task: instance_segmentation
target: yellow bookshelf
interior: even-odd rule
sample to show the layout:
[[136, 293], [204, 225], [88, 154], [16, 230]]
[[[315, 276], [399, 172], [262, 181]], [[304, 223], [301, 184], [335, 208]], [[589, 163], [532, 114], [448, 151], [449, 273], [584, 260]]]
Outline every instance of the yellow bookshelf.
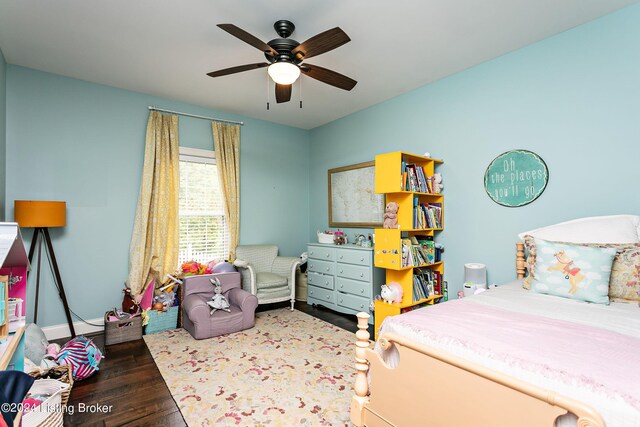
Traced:
[[434, 304], [442, 295], [432, 295], [428, 298], [413, 302], [413, 272], [415, 268], [436, 270], [443, 276], [444, 272], [444, 262], [416, 266], [402, 267], [402, 236], [420, 235], [431, 236], [444, 228], [435, 228], [414, 229], [413, 210], [414, 198], [418, 198], [420, 203], [438, 203], [442, 206], [441, 221], [444, 227], [444, 195], [440, 193], [428, 193], [407, 191], [403, 188], [402, 169], [402, 164], [413, 164], [422, 167], [426, 176], [432, 176], [436, 171], [437, 165], [442, 164], [442, 160], [425, 157], [403, 152], [394, 152], [375, 156], [375, 192], [385, 194], [386, 203], [397, 202], [399, 207], [397, 214], [398, 224], [398, 229], [375, 229], [374, 266], [386, 269], [386, 283], [397, 282], [402, 286], [404, 291], [402, 302], [390, 304], [383, 301], [375, 301], [375, 337], [377, 337], [380, 326], [386, 317], [400, 314], [403, 309], [422, 304]]

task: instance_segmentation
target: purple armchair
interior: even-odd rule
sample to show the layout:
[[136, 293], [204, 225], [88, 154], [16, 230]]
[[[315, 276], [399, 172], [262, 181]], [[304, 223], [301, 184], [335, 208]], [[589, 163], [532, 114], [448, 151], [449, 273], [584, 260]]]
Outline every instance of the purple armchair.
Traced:
[[[183, 327], [196, 339], [204, 339], [240, 331], [254, 327], [255, 322], [255, 311], [258, 305], [257, 297], [242, 289], [241, 284], [240, 273], [235, 272], [208, 275], [190, 276], [184, 278], [183, 300]], [[211, 308], [206, 304], [214, 294], [214, 287], [209, 280], [213, 277], [217, 277], [221, 284], [223, 290], [223, 294], [227, 299], [230, 305], [230, 312], [219, 310], [210, 315]]]

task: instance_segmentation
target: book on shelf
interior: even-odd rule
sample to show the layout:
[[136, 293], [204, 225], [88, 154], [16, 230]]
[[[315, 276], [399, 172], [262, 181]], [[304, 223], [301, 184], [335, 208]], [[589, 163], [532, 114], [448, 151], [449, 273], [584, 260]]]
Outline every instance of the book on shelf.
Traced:
[[436, 283], [440, 274], [440, 272], [429, 269], [415, 269], [413, 276], [413, 301], [416, 302], [430, 297], [435, 294], [439, 294], [436, 290]]
[[408, 164], [405, 162], [401, 162], [401, 190], [425, 193], [433, 193], [433, 176], [427, 176], [424, 171], [423, 167], [413, 164]]
[[442, 207], [441, 203], [420, 203], [418, 197], [414, 197], [413, 218], [413, 229], [442, 228]]
[[418, 245], [421, 247], [426, 258], [428, 264], [434, 263], [436, 258], [435, 255], [435, 243], [432, 236], [414, 236]]

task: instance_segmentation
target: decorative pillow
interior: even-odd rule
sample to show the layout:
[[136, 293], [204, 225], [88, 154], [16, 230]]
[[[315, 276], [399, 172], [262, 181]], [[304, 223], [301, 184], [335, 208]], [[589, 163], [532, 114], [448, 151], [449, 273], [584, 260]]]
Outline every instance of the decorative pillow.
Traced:
[[[616, 249], [617, 253], [613, 262], [611, 275], [609, 283], [609, 299], [615, 302], [636, 302], [640, 301], [640, 243], [619, 243], [613, 244], [587, 243], [576, 245], [604, 248], [610, 247]], [[535, 241], [532, 236], [524, 236], [524, 242], [528, 254], [526, 262], [528, 274], [523, 283], [524, 289], [529, 289], [535, 275], [534, 271], [535, 267], [536, 251]]]
[[534, 270], [535, 274], [530, 289], [536, 292], [584, 301], [605, 304], [609, 304], [609, 281], [614, 257], [618, 251], [614, 248], [602, 248], [545, 241], [545, 240], [535, 238], [536, 260]]

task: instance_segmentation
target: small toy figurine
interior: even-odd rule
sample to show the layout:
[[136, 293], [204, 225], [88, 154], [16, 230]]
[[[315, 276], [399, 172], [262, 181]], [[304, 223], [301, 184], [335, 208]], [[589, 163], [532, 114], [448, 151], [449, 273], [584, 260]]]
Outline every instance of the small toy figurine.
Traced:
[[230, 313], [230, 306], [226, 298], [222, 293], [222, 287], [218, 278], [215, 277], [209, 280], [214, 287], [214, 294], [210, 302], [208, 300], [208, 304], [212, 309], [209, 314], [211, 315], [218, 310], [222, 310]]

